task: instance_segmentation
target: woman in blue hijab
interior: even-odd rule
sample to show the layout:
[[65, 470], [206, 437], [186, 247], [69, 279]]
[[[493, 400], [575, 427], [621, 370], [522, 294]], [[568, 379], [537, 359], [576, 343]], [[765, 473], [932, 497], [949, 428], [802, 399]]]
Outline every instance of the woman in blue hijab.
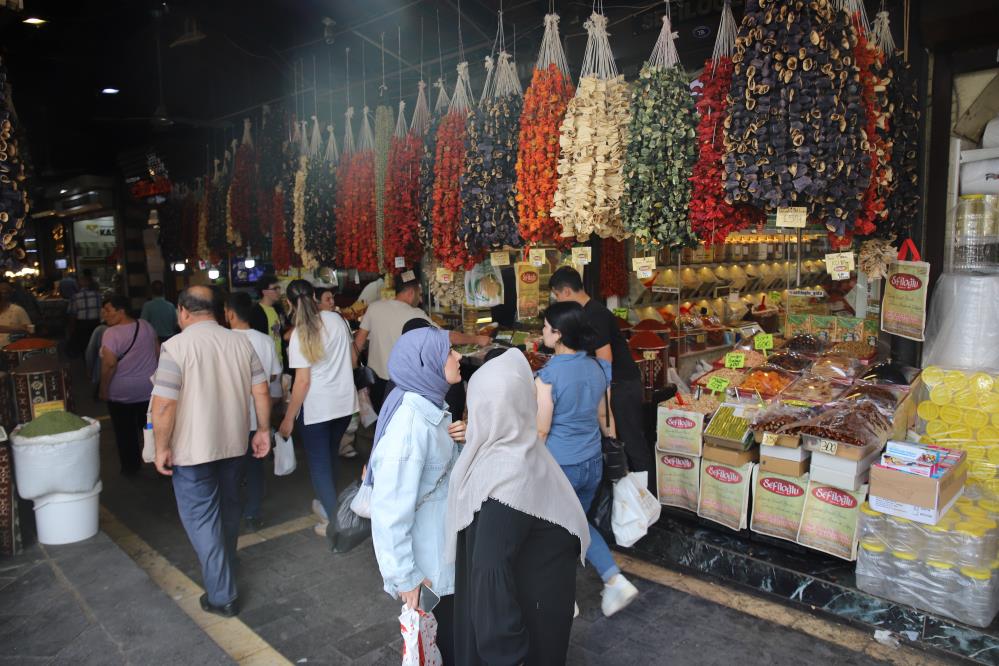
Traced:
[[447, 331], [424, 327], [404, 334], [393, 347], [388, 363], [388, 370], [395, 387], [385, 400], [379, 415], [366, 483], [372, 483], [371, 508], [372, 536], [376, 556], [386, 592], [412, 608], [417, 608], [421, 583], [442, 599], [433, 613], [438, 624], [437, 642], [446, 666], [453, 663], [453, 617], [454, 565], [445, 561], [445, 525], [450, 472], [459, 453], [455, 440], [463, 440], [464, 426], [459, 422], [453, 423], [444, 400], [450, 386], [460, 381], [459, 354], [451, 350]]

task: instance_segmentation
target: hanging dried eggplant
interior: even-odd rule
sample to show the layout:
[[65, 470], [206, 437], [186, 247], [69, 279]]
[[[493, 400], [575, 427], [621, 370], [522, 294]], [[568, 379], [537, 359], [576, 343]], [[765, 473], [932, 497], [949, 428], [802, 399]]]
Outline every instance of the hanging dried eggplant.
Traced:
[[336, 219], [335, 215], [336, 191], [336, 166], [327, 162], [321, 147], [322, 143], [318, 120], [313, 116], [313, 132], [308, 163], [305, 186], [305, 214], [303, 230], [303, 246], [309, 261], [305, 268], [313, 269], [334, 264], [336, 253]]
[[438, 79], [434, 86], [438, 88], [438, 97], [434, 112], [431, 114], [429, 126], [424, 135], [423, 150], [420, 165], [420, 231], [422, 244], [426, 247], [432, 246], [435, 172], [435, 164], [438, 134], [441, 123], [447, 111], [447, 106], [450, 102], [442, 79]]

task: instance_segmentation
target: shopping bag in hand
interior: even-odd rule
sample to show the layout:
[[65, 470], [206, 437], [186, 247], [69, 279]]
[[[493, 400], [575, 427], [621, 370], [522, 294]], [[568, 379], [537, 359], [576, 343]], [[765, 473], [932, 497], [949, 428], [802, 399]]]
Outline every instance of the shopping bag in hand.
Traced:
[[366, 428], [371, 426], [378, 419], [378, 414], [374, 409], [370, 397], [370, 391], [368, 387], [358, 390], [359, 415], [361, 424]]
[[614, 538], [612, 521], [613, 501], [613, 483], [604, 478], [598, 487], [596, 494], [587, 514], [588, 522], [596, 528], [608, 543], [614, 543]]
[[360, 481], [354, 481], [339, 495], [336, 514], [327, 529], [327, 536], [331, 543], [333, 551], [337, 553], [344, 553], [351, 550], [371, 536], [371, 524], [369, 520], [358, 515], [351, 509], [351, 504], [360, 487]]
[[612, 524], [616, 543], [621, 546], [629, 547], [645, 536], [649, 527], [659, 519], [661, 511], [661, 503], [647, 490], [647, 472], [633, 472], [614, 484], [613, 498]]
[[278, 476], [284, 476], [289, 475], [295, 471], [297, 465], [292, 438], [290, 437], [286, 439], [279, 433], [275, 433], [274, 438], [275, 442], [274, 451], [275, 462], [274, 463], [274, 473]]
[[437, 623], [433, 615], [417, 609], [412, 609], [404, 605], [399, 619], [403, 642], [402, 666], [443, 666], [443, 661], [440, 651], [436, 643]]

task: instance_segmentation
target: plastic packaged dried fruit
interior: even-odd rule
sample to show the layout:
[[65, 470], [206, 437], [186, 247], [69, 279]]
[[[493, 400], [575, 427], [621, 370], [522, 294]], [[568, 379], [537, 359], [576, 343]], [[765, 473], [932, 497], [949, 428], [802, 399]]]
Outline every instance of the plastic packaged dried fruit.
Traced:
[[858, 360], [842, 356], [826, 354], [815, 361], [810, 371], [813, 374], [828, 379], [851, 380], [862, 370], [863, 366]]
[[795, 381], [782, 392], [780, 397], [782, 401], [802, 402], [814, 405], [824, 404], [837, 399], [848, 389], [848, 385], [835, 382], [823, 377], [806, 374]]

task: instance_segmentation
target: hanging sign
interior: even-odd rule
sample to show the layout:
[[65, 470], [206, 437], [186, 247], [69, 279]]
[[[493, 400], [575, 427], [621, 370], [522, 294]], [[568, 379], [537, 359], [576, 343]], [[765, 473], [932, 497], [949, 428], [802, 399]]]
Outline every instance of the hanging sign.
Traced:
[[515, 266], [517, 281], [517, 311], [518, 319], [525, 319], [539, 316], [540, 307], [540, 276], [538, 268], [529, 263], [519, 261]]
[[[916, 341], [923, 341], [926, 315], [927, 290], [930, 267], [929, 263], [920, 261], [920, 257], [911, 240], [907, 239], [900, 250], [898, 260], [890, 265], [884, 285], [884, 297], [881, 309], [881, 331]], [[912, 261], [904, 260], [910, 249], [914, 255]]]
[[490, 255], [490, 263], [494, 266], [498, 267], [510, 265], [509, 252], [492, 252]]
[[807, 223], [807, 207], [782, 207], [777, 209], [776, 220], [776, 226], [786, 228], [804, 228]]
[[406, 264], [406, 261], [404, 257], [395, 257], [394, 262], [394, 266], [397, 268], [405, 268]]
[[827, 271], [831, 276], [833, 280], [846, 280], [850, 278], [850, 274], [855, 268], [854, 252], [842, 252], [840, 253], [825, 254], [825, 260]]
[[436, 272], [436, 279], [438, 283], [443, 284], [452, 284], [454, 277], [454, 273], [449, 269], [445, 267], [437, 267]]
[[741, 369], [745, 367], [745, 353], [741, 352], [732, 352], [726, 354], [724, 360], [725, 367], [731, 369]]
[[591, 263], [592, 251], [590, 247], [581, 246], [581, 247], [572, 247], [572, 257], [573, 263], [585, 265]]
[[656, 267], [656, 257], [637, 257], [632, 260], [633, 270], [636, 272], [639, 279], [648, 279], [652, 278]]
[[612, 311], [615, 316], [621, 319], [627, 319], [628, 315], [628, 308], [614, 308]]
[[529, 252], [529, 263], [536, 267], [540, 267], [543, 266], [546, 260], [546, 251], [543, 249], [531, 249]]

